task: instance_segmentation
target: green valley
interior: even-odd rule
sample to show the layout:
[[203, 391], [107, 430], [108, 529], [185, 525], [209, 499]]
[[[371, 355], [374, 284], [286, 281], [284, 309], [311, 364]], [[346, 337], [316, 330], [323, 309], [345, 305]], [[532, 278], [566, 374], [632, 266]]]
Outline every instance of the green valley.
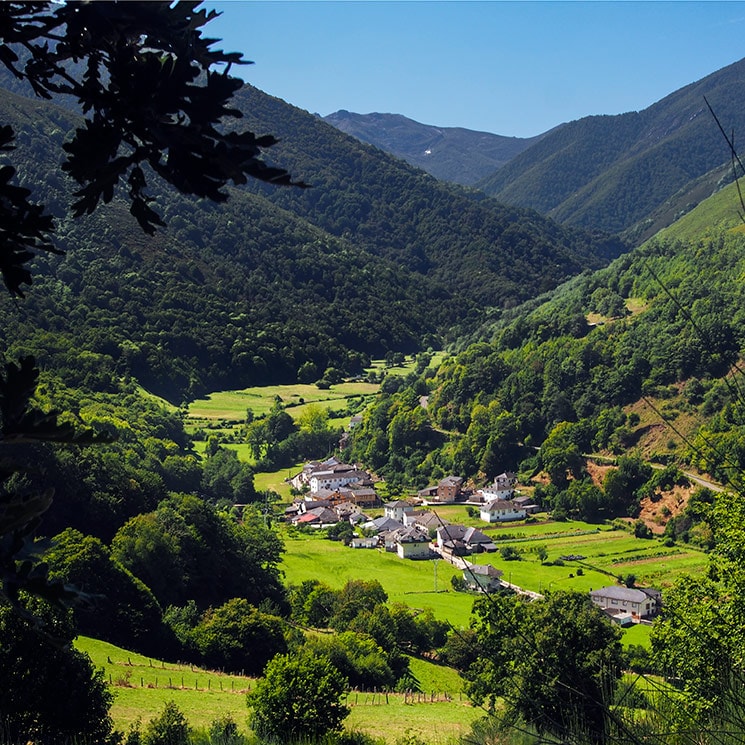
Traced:
[[582, 118], [521, 144], [482, 186], [512, 207], [477, 189], [445, 183], [230, 75], [242, 56], [217, 50], [203, 30], [214, 14], [191, 3], [0, 3], [0, 270], [6, 290], [0, 301], [0, 745], [642, 745], [728, 745], [742, 740], [745, 619], [745, 378], [745, 242], [738, 185], [727, 186], [720, 141], [706, 135], [699, 97], [707, 94], [729, 127], [741, 123], [742, 61], [712, 74], [637, 113]]

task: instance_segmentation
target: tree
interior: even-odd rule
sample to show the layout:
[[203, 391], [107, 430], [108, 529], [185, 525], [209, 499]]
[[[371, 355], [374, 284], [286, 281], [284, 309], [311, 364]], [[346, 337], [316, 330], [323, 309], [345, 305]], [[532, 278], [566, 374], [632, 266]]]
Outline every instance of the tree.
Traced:
[[[16, 609], [6, 603], [0, 603], [0, 666], [3, 678], [0, 688], [0, 719], [4, 741], [11, 743], [32, 742], [42, 745], [57, 745], [61, 743], [80, 742], [102, 745], [118, 741], [113, 735], [109, 707], [113, 698], [100, 671], [95, 669], [89, 657], [73, 648], [72, 641], [76, 634], [69, 613], [52, 607], [40, 600], [28, 600], [23, 606], [37, 619], [36, 623], [19, 615]], [[39, 633], [38, 623], [43, 623], [46, 633]]]
[[[288, 172], [268, 166], [258, 158], [262, 149], [275, 144], [273, 136], [258, 137], [248, 130], [240, 133], [219, 126], [223, 119], [241, 117], [238, 111], [229, 107], [230, 100], [244, 83], [228, 74], [231, 64], [246, 64], [241, 55], [211, 49], [215, 40], [202, 37], [201, 28], [218, 14], [197, 9], [195, 3], [139, 2], [50, 6], [40, 3], [8, 3], [0, 6], [0, 32], [4, 47], [0, 60], [18, 79], [27, 81], [39, 97], [72, 96], [88, 117], [65, 148], [67, 158], [62, 167], [80, 184], [73, 207], [74, 216], [92, 213], [100, 202], [110, 202], [118, 185], [125, 184], [133, 215], [144, 231], [151, 233], [164, 221], [150, 206], [145, 167], [183, 193], [222, 202], [228, 198], [223, 189], [228, 182], [243, 184], [250, 177], [273, 183], [292, 184]], [[54, 250], [44, 236], [52, 230], [50, 221], [41, 219], [40, 209], [20, 199], [16, 187], [8, 187], [13, 168], [4, 167], [2, 186], [16, 197], [2, 204], [12, 208], [10, 225], [17, 244], [3, 243], [0, 268], [9, 291], [22, 296], [20, 285], [32, 283], [26, 264], [37, 250]], [[6, 127], [4, 149], [9, 143]], [[79, 63], [80, 74], [71, 63]]]
[[687, 729], [693, 724], [697, 731], [716, 733], [737, 728], [738, 733], [742, 731], [742, 713], [745, 708], [742, 691], [742, 682], [745, 669], [741, 651], [745, 642], [745, 629], [741, 621], [745, 612], [745, 507], [741, 494], [724, 492], [717, 495], [711, 513], [715, 543], [708, 577], [682, 577], [666, 592], [662, 617], [655, 622], [651, 636], [654, 665], [678, 683], [680, 701], [675, 708], [681, 716], [676, 717], [676, 726]]
[[352, 620], [363, 611], [372, 611], [378, 606], [387, 602], [388, 596], [378, 580], [349, 580], [338, 593], [333, 615], [328, 624], [337, 629], [346, 629]]
[[584, 461], [581, 454], [580, 449], [573, 439], [573, 435], [577, 425], [567, 422], [559, 422], [552, 430], [542, 445], [540, 452], [541, 463], [551, 478], [551, 482], [561, 488], [565, 488], [568, 483], [568, 473], [576, 477], [580, 476], [584, 468]]
[[138, 516], [127, 522], [117, 533], [112, 542], [113, 555], [125, 566], [151, 588], [163, 606], [171, 604], [180, 605], [193, 598], [201, 608], [222, 604], [232, 597], [244, 597], [257, 606], [265, 598], [280, 603], [284, 600], [277, 567], [283, 548], [280, 539], [255, 510], [246, 507], [240, 523], [232, 516], [219, 511], [216, 507], [195, 496], [175, 494], [159, 504], [155, 512]]
[[397, 679], [388, 661], [388, 654], [376, 641], [367, 635], [348, 631], [335, 634], [309, 637], [302, 649], [310, 655], [327, 657], [336, 669], [344, 675], [352, 688], [364, 690], [374, 690], [393, 689]]
[[149, 721], [142, 736], [142, 745], [189, 745], [189, 725], [184, 715], [173, 700], [166, 702], [162, 713], [157, 717]]
[[351, 710], [341, 701], [348, 688], [348, 681], [332, 664], [326, 656], [315, 656], [302, 652], [296, 656], [278, 655], [267, 665], [264, 677], [247, 696], [247, 701], [252, 710], [250, 716], [250, 725], [258, 736], [274, 742], [288, 742], [321, 737], [341, 730], [342, 723]]
[[217, 502], [222, 501], [236, 503], [245, 503], [255, 501], [257, 495], [254, 486], [254, 476], [252, 468], [239, 460], [236, 452], [226, 448], [220, 447], [214, 453], [207, 458], [202, 472], [201, 487], [211, 500]]
[[161, 609], [149, 588], [116, 560], [106, 546], [96, 538], [68, 528], [55, 537], [44, 558], [48, 563], [50, 579], [69, 583], [86, 593], [86, 601], [74, 604], [74, 617], [77, 627], [82, 633], [120, 645], [148, 652], [162, 651], [165, 643], [164, 631], [161, 621]]
[[[211, 49], [215, 40], [203, 37], [201, 28], [218, 14], [198, 9], [196, 3], [130, 2], [46, 4], [47, 3], [0, 3], [0, 63], [43, 98], [73, 99], [87, 118], [64, 148], [67, 157], [62, 166], [79, 185], [71, 212], [76, 218], [93, 212], [101, 202], [110, 202], [117, 191], [125, 191], [133, 217], [147, 234], [164, 224], [147, 192], [147, 181], [153, 174], [181, 192], [223, 203], [227, 183], [244, 184], [249, 177], [274, 184], [305, 186], [280, 168], [269, 166], [260, 159], [261, 151], [277, 142], [272, 136], [258, 137], [250, 131], [237, 132], [224, 123], [242, 115], [228, 103], [244, 82], [228, 74], [232, 64], [245, 64], [240, 54]], [[8, 164], [0, 167], [0, 222], [4, 232], [0, 248], [0, 273], [9, 292], [21, 298], [32, 279], [29, 263], [38, 252], [59, 253], [51, 238], [55, 224], [42, 205], [30, 202], [31, 191], [12, 183], [16, 170]], [[93, 436], [60, 424], [54, 413], [37, 413], [30, 402], [39, 376], [33, 357], [24, 357], [19, 364], [8, 363], [0, 380], [0, 441], [94, 441]], [[47, 489], [29, 498], [29, 494], [3, 493], [0, 503], [0, 557], [4, 595], [15, 599], [18, 585], [33, 586], [16, 572], [15, 558], [53, 496]], [[0, 126], [0, 151], [11, 152], [14, 133], [9, 126]], [[19, 463], [5, 460], [2, 477], [22, 472]], [[34, 589], [42, 592], [42, 584], [36, 581]]]
[[288, 651], [284, 633], [284, 623], [280, 618], [263, 613], [242, 598], [234, 598], [214, 610], [208, 610], [190, 635], [204, 662], [210, 668], [237, 672], [242, 671], [249, 675], [260, 675], [268, 662], [274, 655]]
[[506, 719], [530, 722], [541, 732], [549, 733], [573, 742], [605, 743], [611, 731], [613, 692], [621, 675], [623, 658], [619, 631], [609, 623], [584, 593], [560, 592], [548, 595], [544, 600], [527, 603], [515, 596], [500, 596], [478, 599], [474, 607], [473, 627], [480, 639], [480, 657], [467, 671], [467, 690], [476, 703], [487, 703], [493, 711], [498, 697], [504, 698]]

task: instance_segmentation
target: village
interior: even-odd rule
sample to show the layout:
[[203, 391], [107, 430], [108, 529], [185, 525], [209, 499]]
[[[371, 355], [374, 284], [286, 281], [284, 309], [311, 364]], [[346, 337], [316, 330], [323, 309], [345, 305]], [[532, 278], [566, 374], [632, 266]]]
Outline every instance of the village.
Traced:
[[[533, 498], [519, 494], [516, 475], [510, 472], [499, 473], [492, 483], [477, 489], [465, 489], [462, 477], [451, 475], [418, 492], [416, 497], [383, 502], [376, 491], [373, 476], [356, 464], [348, 464], [332, 457], [322, 462], [312, 461], [305, 464], [300, 472], [288, 480], [299, 495], [285, 511], [285, 519], [290, 525], [318, 530], [329, 529], [340, 524], [349, 524], [347, 545], [352, 549], [376, 549], [394, 553], [402, 560], [444, 559], [463, 571], [463, 588], [471, 592], [490, 593], [508, 589], [535, 599], [543, 596], [539, 593], [519, 587], [505, 580], [503, 571], [489, 564], [471, 562], [467, 557], [476, 554], [498, 552], [494, 539], [476, 527], [452, 524], [438, 515], [436, 506], [462, 504], [487, 525], [524, 520], [542, 509]], [[661, 609], [661, 592], [655, 589], [611, 585], [590, 591], [590, 599], [615, 623], [624, 627], [634, 623], [648, 623]], [[379, 511], [382, 506], [383, 514], [372, 519], [365, 511]]]

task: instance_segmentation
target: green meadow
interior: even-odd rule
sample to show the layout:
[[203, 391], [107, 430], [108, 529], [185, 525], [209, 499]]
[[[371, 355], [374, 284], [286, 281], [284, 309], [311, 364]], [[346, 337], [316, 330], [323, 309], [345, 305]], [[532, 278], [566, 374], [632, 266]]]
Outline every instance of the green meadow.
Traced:
[[[248, 710], [245, 695], [255, 684], [255, 679], [205, 670], [188, 665], [162, 661], [140, 655], [110, 644], [86, 637], [78, 637], [74, 645], [89, 655], [97, 668], [101, 669], [114, 695], [111, 713], [116, 727], [124, 733], [139, 720], [143, 723], [160, 714], [167, 701], [174, 701], [193, 728], [206, 728], [217, 718], [230, 715], [244, 733], [248, 733]], [[406, 696], [399, 694], [379, 694], [351, 692], [346, 699], [352, 711], [345, 723], [346, 728], [385, 738], [389, 742], [394, 742], [404, 734], [415, 735], [430, 743], [443, 745], [458, 736], [467, 732], [471, 723], [482, 713], [470, 705], [461, 690], [461, 682], [457, 673], [451, 669], [423, 660], [412, 658], [411, 667], [422, 688], [422, 693]]]
[[[545, 522], [531, 525], [513, 526], [506, 525], [487, 533], [495, 539], [497, 547], [511, 546], [519, 553], [520, 559], [509, 561], [502, 559], [501, 554], [481, 554], [471, 559], [477, 563], [489, 563], [504, 572], [504, 578], [526, 589], [541, 592], [551, 589], [569, 589], [585, 592], [616, 582], [619, 575], [635, 574], [637, 584], [665, 590], [684, 574], [701, 574], [708, 566], [708, 555], [682, 543], [667, 547], [657, 539], [640, 539], [623, 529], [574, 522], [560, 523]], [[538, 547], [544, 547], [548, 558], [542, 563], [538, 557]], [[581, 555], [584, 559], [562, 561], [561, 556]], [[497, 540], [501, 535], [512, 537], [507, 540]]]
[[343, 587], [346, 582], [353, 579], [378, 580], [388, 594], [389, 602], [399, 602], [418, 609], [430, 608], [437, 617], [459, 627], [468, 625], [474, 596], [453, 591], [450, 577], [463, 574], [445, 561], [426, 561], [402, 560], [394, 553], [376, 549], [352, 549], [339, 542], [327, 540], [319, 536], [292, 532], [285, 539], [285, 552], [281, 566], [288, 584], [297, 584], [306, 580], [317, 579], [336, 589]]
[[247, 731], [247, 710], [245, 695], [254, 683], [250, 678], [202, 670], [193, 666], [157, 660], [126, 650], [111, 644], [86, 637], [78, 637], [74, 645], [89, 655], [97, 668], [101, 668], [115, 696], [111, 713], [117, 728], [126, 732], [139, 718], [144, 722], [160, 713], [166, 702], [173, 700], [184, 713], [193, 727], [206, 727], [217, 718], [229, 714], [243, 729]]
[[216, 392], [189, 404], [188, 419], [244, 421], [249, 408], [255, 416], [267, 415], [278, 398], [293, 417], [297, 418], [308, 404], [319, 404], [333, 411], [347, 408], [351, 398], [364, 398], [374, 395], [379, 389], [378, 384], [363, 382], [349, 382], [331, 386], [328, 390], [320, 389], [314, 385], [301, 384], [252, 387], [240, 390]]

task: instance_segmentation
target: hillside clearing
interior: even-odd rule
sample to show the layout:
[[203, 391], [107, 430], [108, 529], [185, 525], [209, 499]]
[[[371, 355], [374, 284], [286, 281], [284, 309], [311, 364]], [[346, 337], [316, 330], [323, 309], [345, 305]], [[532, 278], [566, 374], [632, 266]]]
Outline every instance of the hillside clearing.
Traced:
[[[205, 670], [189, 665], [165, 662], [134, 653], [111, 644], [86, 637], [78, 637], [74, 646], [90, 655], [96, 667], [101, 668], [115, 696], [111, 714], [116, 728], [126, 733], [138, 720], [144, 723], [161, 713], [166, 702], [174, 701], [193, 728], [207, 728], [214, 719], [230, 715], [243, 733], [250, 733], [245, 695], [256, 683], [255, 679]], [[351, 692], [346, 699], [352, 710], [345, 724], [346, 730], [356, 730], [394, 742], [404, 733], [410, 733], [436, 745], [446, 743], [468, 731], [471, 723], [482, 713], [470, 705], [461, 692], [459, 675], [452, 670], [420, 659], [411, 659], [411, 668], [424, 689], [417, 695]]]

